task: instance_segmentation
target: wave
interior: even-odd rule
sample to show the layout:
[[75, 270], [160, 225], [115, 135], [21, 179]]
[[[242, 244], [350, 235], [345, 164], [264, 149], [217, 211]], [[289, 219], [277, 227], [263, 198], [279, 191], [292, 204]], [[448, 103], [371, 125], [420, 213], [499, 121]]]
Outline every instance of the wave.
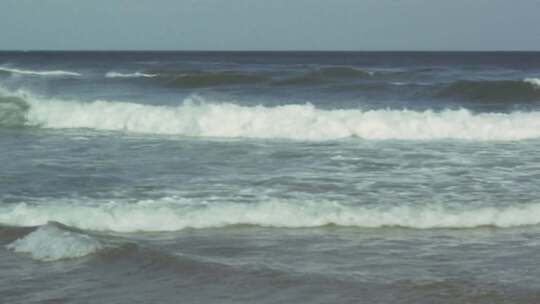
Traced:
[[375, 75], [375, 72], [362, 70], [357, 68], [340, 66], [332, 66], [330, 67], [322, 67], [311, 73], [313, 75], [319, 75], [324, 77], [333, 78], [350, 78], [367, 77], [371, 77]]
[[148, 68], [143, 71], [144, 74], [148, 74], [157, 75], [161, 77], [170, 77], [181, 76], [186, 75], [192, 73], [200, 73], [203, 71], [193, 70], [179, 70], [167, 68]]
[[351, 67], [335, 66], [323, 67], [311, 70], [299, 76], [282, 79], [274, 79], [267, 74], [263, 73], [253, 73], [235, 70], [210, 71], [192, 70], [156, 69], [149, 69], [144, 71], [145, 74], [154, 75], [167, 80], [166, 84], [182, 87], [197, 87], [227, 85], [248, 84], [267, 83], [275, 85], [302, 85], [317, 84], [336, 80], [368, 78], [374, 76], [376, 72], [370, 71], [366, 71]]
[[246, 74], [238, 72], [229, 72], [226, 71], [222, 72], [206, 72], [187, 74], [176, 75], [171, 79], [167, 81], [167, 84], [171, 86], [195, 88], [201, 87], [214, 86], [230, 85], [251, 84], [263, 82], [267, 80], [266, 76], [258, 75]]
[[95, 238], [79, 232], [68, 230], [61, 225], [49, 223], [38, 228], [24, 237], [17, 240], [7, 245], [6, 248], [18, 253], [28, 253], [34, 259], [44, 261], [52, 261], [56, 260], [76, 258], [88, 255], [105, 249], [107, 246]]
[[147, 78], [151, 78], [159, 76], [158, 74], [150, 74], [138, 72], [132, 73], [123, 73], [111, 71], [111, 72], [106, 73], [105, 77], [108, 78], [140, 78], [142, 77]]
[[[477, 140], [518, 140], [540, 138], [540, 112], [484, 113], [475, 114], [465, 109], [440, 111], [382, 110], [373, 110], [365, 111], [357, 109], [339, 110], [328, 110], [318, 109], [310, 104], [297, 104], [272, 107], [258, 106], [245, 106], [229, 103], [206, 103], [195, 98], [187, 99], [180, 106], [159, 106], [98, 100], [91, 102], [87, 102], [47, 99], [41, 98], [24, 91], [10, 93], [4, 90], [4, 98], [17, 98], [0, 105], [0, 112], [9, 113], [2, 116], [12, 124], [57, 129], [85, 128], [99, 130], [130, 132], [148, 134], [163, 134], [196, 137], [281, 139], [325, 141], [354, 137], [379, 140], [397, 139], [402, 140], [427, 140], [450, 139]], [[0, 125], [8, 123], [0, 121]]]
[[25, 116], [30, 107], [28, 103], [23, 99], [18, 97], [10, 96], [0, 96], [0, 126], [6, 126], [10, 127], [19, 126], [23, 126], [25, 122], [26, 118]]
[[274, 80], [273, 84], [278, 85], [304, 85], [319, 84], [334, 81], [332, 80], [356, 79], [369, 78], [374, 76], [376, 72], [370, 71], [365, 71], [360, 69], [349, 67], [336, 66], [334, 67], [322, 67], [299, 76], [284, 79], [275, 81]]
[[69, 71], [55, 70], [40, 71], [28, 70], [16, 69], [14, 68], [0, 67], [0, 71], [8, 72], [8, 73], [24, 75], [41, 76], [82, 76], [82, 74], [74, 72]]
[[525, 78], [524, 81], [526, 83], [528, 83], [532, 85], [537, 89], [540, 89], [540, 79], [536, 78]]
[[250, 73], [239, 71], [230, 70], [214, 71], [192, 70], [157, 69], [148, 69], [143, 72], [144, 75], [152, 75], [161, 79], [164, 84], [171, 87], [188, 88], [197, 88], [211, 86], [223, 86], [230, 85], [253, 84], [264, 82], [269, 80], [269, 78], [262, 74]]
[[[37, 205], [21, 203], [13, 205], [3, 205], [0, 209], [0, 223], [15, 226], [33, 226], [46, 224], [52, 220], [70, 226], [86, 230], [124, 232], [140, 232], [175, 231], [190, 228], [194, 229], [226, 227], [236, 225], [253, 225], [267, 227], [293, 228], [320, 227], [331, 225], [364, 228], [401, 227], [419, 229], [444, 228], [471, 228], [487, 226], [498, 227], [514, 227], [540, 224], [540, 202], [520, 206], [504, 207], [467, 207], [451, 208], [440, 205], [424, 206], [363, 207], [332, 201], [313, 201], [271, 200], [249, 203], [209, 203], [173, 197], [167, 197], [159, 200], [150, 200], [135, 202], [107, 202], [88, 204], [84, 202], [64, 202], [60, 201]], [[99, 247], [92, 244], [92, 248]]]
[[540, 101], [540, 79], [532, 78], [528, 78], [521, 81], [504, 80], [494, 81], [470, 81], [462, 80], [454, 82], [446, 87], [437, 92], [436, 97], [451, 98], [457, 98], [469, 100], [492, 101]]

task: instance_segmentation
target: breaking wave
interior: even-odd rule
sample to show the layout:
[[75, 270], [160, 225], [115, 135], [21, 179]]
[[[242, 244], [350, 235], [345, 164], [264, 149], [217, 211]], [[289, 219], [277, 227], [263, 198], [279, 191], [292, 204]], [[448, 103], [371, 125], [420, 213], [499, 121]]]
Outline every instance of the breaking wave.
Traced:
[[151, 78], [159, 76], [158, 74], [150, 74], [138, 72], [132, 73], [123, 73], [111, 71], [111, 72], [106, 73], [105, 77], [108, 78], [140, 78], [142, 77], [147, 78]]
[[24, 99], [18, 97], [12, 96], [0, 96], [0, 126], [5, 126], [9, 127], [20, 126], [24, 125], [26, 118], [26, 114], [30, 107], [28, 103], [26, 103]]
[[55, 70], [38, 71], [30, 70], [26, 70], [18, 69], [14, 68], [0, 67], [0, 71], [8, 72], [8, 73], [24, 75], [39, 76], [83, 76], [79, 73], [69, 71]]
[[540, 89], [540, 79], [536, 78], [528, 78], [524, 79], [524, 82], [533, 85], [536, 89]]
[[[355, 206], [333, 201], [323, 201], [272, 200], [250, 203], [209, 203], [173, 197], [169, 197], [158, 200], [147, 200], [134, 203], [122, 202], [104, 202], [100, 204], [87, 204], [79, 202], [51, 202], [47, 204], [33, 205], [22, 203], [14, 205], [3, 205], [0, 210], [0, 223], [15, 226], [28, 226], [43, 225], [52, 220], [70, 226], [88, 230], [124, 232], [150, 231], [174, 231], [189, 228], [193, 229], [224, 227], [235, 225], [254, 225], [266, 227], [300, 228], [332, 225], [350, 227], [374, 228], [385, 227], [402, 227], [419, 229], [442, 228], [472, 228], [485, 226], [500, 227], [513, 227], [540, 224], [540, 204], [536, 203], [527, 205], [506, 207], [468, 207], [450, 208], [439, 205], [421, 206], [367, 207]], [[90, 246], [86, 252], [100, 248], [95, 242], [89, 240], [85, 237], [83, 242], [89, 242]], [[12, 247], [27, 248], [20, 242]], [[73, 234], [61, 234], [71, 239]], [[34, 243], [33, 238], [25, 242]], [[49, 228], [43, 233], [50, 234]]]
[[260, 106], [245, 106], [229, 103], [209, 103], [194, 99], [188, 99], [178, 106], [159, 106], [98, 100], [91, 102], [46, 99], [34, 96], [23, 91], [8, 95], [4, 94], [4, 102], [0, 104], [0, 117], [5, 121], [0, 121], [0, 125], [9, 123], [57, 129], [83, 128], [151, 134], [164, 134], [197, 137], [285, 139], [300, 140], [332, 140], [352, 137], [381, 140], [391, 139], [410, 140], [462, 139], [467, 140], [520, 140], [540, 137], [540, 112], [484, 113], [475, 114], [465, 109], [456, 110], [432, 111], [392, 110], [388, 109], [364, 111], [359, 109], [333, 110], [318, 109], [310, 104], [297, 104], [272, 107]]
[[45, 261], [52, 261], [56, 260], [76, 258], [88, 255], [97, 252], [106, 248], [106, 245], [91, 236], [75, 231], [71, 231], [60, 225], [53, 223], [46, 223], [24, 237], [17, 240], [7, 245], [6, 248], [18, 253], [28, 253], [33, 259]]

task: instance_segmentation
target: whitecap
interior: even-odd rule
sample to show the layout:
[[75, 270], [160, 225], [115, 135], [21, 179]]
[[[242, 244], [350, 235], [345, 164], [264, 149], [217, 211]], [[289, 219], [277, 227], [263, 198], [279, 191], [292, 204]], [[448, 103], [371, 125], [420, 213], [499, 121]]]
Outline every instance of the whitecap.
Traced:
[[140, 77], [151, 78], [159, 76], [156, 74], [150, 74], [138, 72], [130, 73], [123, 73], [111, 71], [112, 72], [107, 72], [105, 76], [107, 78], [142, 78]]
[[[50, 221], [55, 221], [74, 227], [87, 230], [125, 232], [151, 231], [174, 231], [189, 228], [215, 228], [236, 225], [254, 225], [266, 227], [300, 228], [332, 225], [363, 228], [402, 227], [419, 229], [442, 228], [472, 228], [485, 226], [502, 227], [513, 227], [540, 224], [540, 203], [532, 203], [520, 206], [498, 207], [471, 207], [465, 206], [450, 208], [439, 204], [377, 207], [373, 206], [356, 206], [346, 202], [322, 200], [297, 200], [271, 199], [248, 203], [215, 203], [171, 197], [166, 197], [161, 199], [142, 201], [136, 203], [120, 202], [112, 202], [89, 205], [82, 201], [74, 203], [60, 202], [43, 205], [18, 204], [13, 206], [5, 206], [0, 209], [0, 223], [15, 226], [28, 226], [43, 225]], [[46, 237], [32, 242], [30, 251], [40, 251], [32, 249], [44, 247], [43, 252], [56, 256], [67, 256], [93, 252], [102, 246], [86, 237], [81, 239], [79, 235], [59, 234], [53, 227], [53, 234], [46, 227]], [[68, 239], [77, 246], [65, 248], [60, 246], [60, 253], [56, 253], [48, 244], [45, 239], [52, 239], [51, 244]]]
[[535, 88], [540, 89], [540, 79], [538, 78], [525, 78], [523, 81], [530, 84], [534, 86]]
[[374, 140], [434, 140], [449, 139], [495, 141], [521, 140], [525, 139], [540, 138], [540, 111], [502, 113], [474, 113], [466, 109], [435, 111], [431, 110], [421, 111], [385, 109], [375, 110], [349, 109], [333, 110], [319, 109], [311, 104], [294, 104], [271, 107], [265, 106], [246, 106], [230, 103], [202, 102], [188, 98], [179, 106], [160, 106], [123, 102], [100, 100], [89, 102], [41, 98], [24, 91], [12, 93], [0, 89], [0, 93], [9, 94], [24, 99], [29, 106], [25, 114], [27, 125], [45, 128], [60, 129], [85, 128], [97, 130], [130, 132], [148, 134], [164, 134], [194, 137], [282, 139], [322, 141], [355, 137]]
[[106, 247], [100, 241], [88, 235], [62, 229], [54, 224], [45, 224], [24, 237], [17, 240], [7, 245], [6, 248], [18, 253], [28, 253], [33, 259], [45, 261], [51, 261], [63, 259], [77, 258], [91, 254], [101, 250]]
[[14, 68], [0, 67], [0, 71], [3, 71], [11, 73], [24, 75], [43, 76], [83, 76], [79, 73], [69, 71], [57, 70], [26, 70], [18, 69]]

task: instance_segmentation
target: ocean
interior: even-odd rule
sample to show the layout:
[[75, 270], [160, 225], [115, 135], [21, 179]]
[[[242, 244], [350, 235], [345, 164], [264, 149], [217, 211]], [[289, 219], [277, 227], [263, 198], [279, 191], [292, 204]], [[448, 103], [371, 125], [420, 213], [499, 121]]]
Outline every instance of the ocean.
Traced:
[[415, 303], [540, 303], [540, 53], [530, 52], [0, 52], [0, 303]]

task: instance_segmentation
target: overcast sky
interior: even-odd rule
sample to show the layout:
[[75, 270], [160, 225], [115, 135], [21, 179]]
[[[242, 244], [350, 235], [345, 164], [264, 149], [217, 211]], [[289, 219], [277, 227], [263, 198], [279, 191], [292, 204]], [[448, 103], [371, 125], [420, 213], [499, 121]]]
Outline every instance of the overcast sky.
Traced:
[[540, 50], [540, 0], [176, 0], [0, 0], [0, 49], [9, 49], [124, 50]]

